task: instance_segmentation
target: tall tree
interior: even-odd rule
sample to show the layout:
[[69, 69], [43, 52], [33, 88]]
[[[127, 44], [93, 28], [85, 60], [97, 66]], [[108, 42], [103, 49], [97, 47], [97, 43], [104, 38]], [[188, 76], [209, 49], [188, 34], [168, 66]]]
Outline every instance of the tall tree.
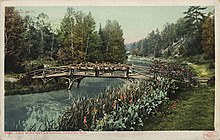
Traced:
[[22, 62], [26, 59], [26, 55], [28, 51], [25, 42], [24, 43], [25, 38], [24, 38], [26, 30], [24, 25], [24, 21], [22, 17], [20, 16], [18, 11], [16, 11], [14, 7], [6, 7], [5, 10], [5, 53], [5, 71], [8, 72], [21, 72], [22, 70], [22, 66], [21, 68]]
[[185, 16], [184, 18], [186, 19], [186, 24], [187, 24], [189, 28], [188, 30], [199, 30], [199, 26], [200, 28], [202, 21], [203, 23], [203, 18], [205, 17], [205, 13], [203, 13], [203, 9], [204, 10], [208, 7], [194, 6], [189, 6], [188, 11], [184, 12]]
[[167, 23], [164, 28], [161, 32], [161, 39], [163, 47], [165, 49], [168, 47], [173, 45], [173, 43], [176, 39], [176, 27], [174, 23], [171, 24]]
[[[126, 52], [124, 42], [123, 33], [123, 29], [122, 31], [121, 27], [118, 22], [114, 20], [114, 21], [107, 20], [106, 24], [103, 30], [103, 35], [106, 37], [101, 39], [107, 39], [107, 44], [103, 44], [107, 46], [102, 47], [105, 48], [106, 52], [104, 53], [106, 54], [105, 61], [110, 62], [124, 62], [126, 59]], [[104, 40], [103, 41], [104, 43]]]
[[[58, 32], [59, 42], [60, 42], [62, 46], [63, 47], [59, 49], [58, 54], [58, 59], [64, 61], [70, 62], [71, 60], [73, 63], [74, 59], [74, 56], [77, 54], [74, 54], [74, 41], [73, 37], [74, 31], [75, 19], [74, 14], [75, 16], [75, 10], [73, 8], [69, 7], [68, 7], [65, 15], [61, 22], [60, 29]], [[66, 53], [63, 53], [64, 52]]]
[[[92, 54], [98, 51], [100, 52], [100, 47], [99, 43], [100, 43], [98, 35], [96, 31], [95, 30], [96, 24], [94, 18], [93, 18], [91, 13], [86, 14], [81, 11], [76, 11], [75, 12], [73, 8], [67, 8], [67, 12], [64, 17], [61, 23], [59, 34], [59, 37], [60, 41], [63, 46], [63, 50], [59, 50], [58, 57], [60, 53], [61, 54], [64, 54], [59, 56], [64, 58], [65, 54], [61, 52], [66, 52], [66, 56], [67, 57], [63, 59], [70, 58], [69, 62], [77, 62], [90, 61], [94, 61], [98, 59], [92, 56], [96, 54]], [[96, 59], [94, 60], [91, 59]]]
[[87, 42], [83, 40], [85, 39], [84, 36], [84, 32], [83, 19], [85, 15], [82, 11], [77, 11], [77, 13], [76, 11], [74, 15], [75, 17], [75, 22], [73, 36], [74, 45], [74, 49], [73, 49], [75, 54], [75, 58], [74, 56], [76, 62], [80, 62], [84, 60], [85, 52], [85, 44], [83, 43]]
[[216, 58], [215, 57], [215, 31], [214, 26], [215, 22], [214, 13], [209, 13], [205, 20], [204, 21], [203, 25], [202, 26], [203, 31], [202, 32], [202, 45], [204, 52], [205, 53], [207, 58], [212, 59]]
[[186, 19], [182, 18], [178, 19], [175, 25], [176, 32], [176, 36], [177, 40], [178, 40], [185, 37], [187, 29], [186, 25], [185, 22], [186, 24]]
[[[93, 17], [92, 16], [91, 12], [89, 12], [88, 15], [84, 16], [83, 21], [83, 42], [85, 54], [84, 52], [84, 60], [87, 61], [100, 61], [97, 59], [101, 56], [98, 55], [100, 51], [100, 39], [97, 32], [95, 31], [96, 23]], [[95, 56], [96, 55], [98, 56]]]
[[24, 37], [25, 37], [25, 42], [27, 43], [28, 51], [27, 56], [28, 54], [28, 60], [30, 60], [37, 59], [41, 54], [41, 48], [39, 42], [41, 42], [41, 38], [40, 33], [36, 26], [36, 21], [34, 21], [34, 18], [28, 15], [27, 14], [24, 18], [24, 24], [26, 29], [26, 33]]
[[40, 13], [37, 17], [36, 25], [38, 32], [40, 35], [40, 40], [39, 45], [41, 52], [40, 56], [43, 57], [49, 58], [47, 57], [49, 57], [50, 45], [51, 47], [50, 42], [52, 41], [51, 24], [50, 20], [48, 15], [44, 13]]
[[186, 20], [185, 25], [186, 23], [187, 33], [185, 42], [186, 50], [186, 56], [200, 54], [202, 53], [201, 38], [202, 30], [202, 26], [203, 20], [205, 16], [203, 12], [206, 8], [207, 7], [195, 6], [190, 6], [187, 12], [185, 12], [183, 13], [187, 15], [184, 17]]
[[154, 37], [156, 43], [154, 47], [154, 57], [158, 57], [161, 56], [161, 48], [162, 50], [161, 46], [162, 46], [160, 33], [158, 29], [156, 29], [156, 33]]
[[100, 45], [101, 51], [100, 51], [103, 55], [102, 61], [106, 61], [109, 56], [107, 56], [109, 45], [110, 44], [108, 32], [106, 30], [102, 29], [101, 23], [100, 25], [99, 30], [99, 34], [98, 32], [100, 39]]
[[103, 56], [101, 47], [100, 43], [101, 45], [101, 39], [97, 31], [95, 31], [90, 37], [88, 41], [88, 47], [86, 47], [86, 61], [95, 62], [103, 62]]

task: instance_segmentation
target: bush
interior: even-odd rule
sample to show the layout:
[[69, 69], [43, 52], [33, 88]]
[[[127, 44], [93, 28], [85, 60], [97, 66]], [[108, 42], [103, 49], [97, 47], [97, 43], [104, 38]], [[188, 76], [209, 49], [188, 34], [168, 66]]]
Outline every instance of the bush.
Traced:
[[26, 71], [26, 72], [35, 70], [44, 68], [44, 61], [40, 60], [32, 60], [30, 61], [25, 61], [23, 65], [24, 67], [24, 71]]

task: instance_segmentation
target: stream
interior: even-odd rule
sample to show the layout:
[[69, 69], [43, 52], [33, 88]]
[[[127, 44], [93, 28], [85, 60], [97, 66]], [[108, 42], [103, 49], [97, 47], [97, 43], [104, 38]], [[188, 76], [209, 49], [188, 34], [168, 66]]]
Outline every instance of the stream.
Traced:
[[49, 120], [57, 120], [59, 116], [64, 111], [66, 107], [70, 106], [74, 98], [80, 97], [81, 96], [85, 96], [89, 98], [95, 97], [100, 94], [106, 90], [106, 88], [115, 87], [123, 84], [125, 82], [120, 79], [95, 78], [84, 78], [81, 82], [79, 89], [76, 88], [76, 82], [69, 93], [67, 89], [66, 90], [62, 90], [33, 94], [19, 95], [5, 96], [5, 131], [28, 131], [33, 129], [33, 125], [37, 131], [40, 127], [40, 126], [44, 124], [46, 118]]

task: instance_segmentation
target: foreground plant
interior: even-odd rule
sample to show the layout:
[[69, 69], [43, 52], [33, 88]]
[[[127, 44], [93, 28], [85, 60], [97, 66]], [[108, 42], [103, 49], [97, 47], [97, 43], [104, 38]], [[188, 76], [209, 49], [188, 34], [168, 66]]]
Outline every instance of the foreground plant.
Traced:
[[119, 89], [120, 88], [114, 88], [110, 90], [106, 91], [106, 93], [101, 95], [94, 99], [88, 99], [84, 97], [76, 99], [71, 107], [67, 109], [60, 119], [59, 124], [59, 130], [76, 130], [74, 131], [83, 130], [139, 130], [143, 125], [143, 120], [156, 113], [163, 104], [167, 103], [168, 98], [167, 97], [168, 91], [170, 91], [172, 87], [172, 81], [167, 79], [162, 78], [152, 81], [136, 81], [133, 83], [128, 83]]

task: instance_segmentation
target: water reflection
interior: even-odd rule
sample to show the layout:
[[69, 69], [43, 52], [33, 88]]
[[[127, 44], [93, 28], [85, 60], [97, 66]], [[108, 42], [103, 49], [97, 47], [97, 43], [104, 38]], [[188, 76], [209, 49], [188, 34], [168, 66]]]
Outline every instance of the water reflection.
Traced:
[[68, 90], [69, 95], [68, 99], [65, 100], [71, 100], [69, 99], [73, 98], [73, 96], [71, 92], [71, 90]]
[[103, 92], [107, 87], [112, 86], [116, 86], [120, 85], [124, 83], [121, 79], [90, 78], [86, 78], [82, 80], [82, 81], [78, 90], [75, 83], [71, 90], [62, 90], [42, 93], [34, 94], [21, 95], [7, 96], [5, 98], [5, 131], [23, 131], [38, 130], [43, 129], [48, 126], [45, 125], [45, 121], [57, 120], [59, 116], [65, 108], [71, 104], [75, 98], [80, 97], [85, 97], [89, 98], [94, 97]]
[[57, 102], [46, 100], [36, 104], [36, 106], [30, 107], [28, 109], [27, 115], [29, 116], [27, 120], [23, 121], [23, 127], [25, 131], [38, 130], [44, 130], [47, 124], [44, 123], [50, 122], [53, 121], [51, 120], [57, 121], [59, 116], [59, 113], [63, 111], [61, 110], [64, 109], [64, 106], [61, 104]]

